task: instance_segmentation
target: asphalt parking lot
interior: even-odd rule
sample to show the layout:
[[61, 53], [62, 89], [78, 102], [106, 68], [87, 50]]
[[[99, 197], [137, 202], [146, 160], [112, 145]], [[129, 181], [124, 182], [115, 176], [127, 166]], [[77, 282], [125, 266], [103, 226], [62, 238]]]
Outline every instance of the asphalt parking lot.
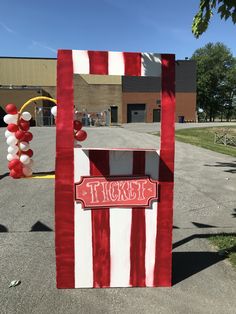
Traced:
[[[0, 132], [0, 186], [1, 190], [0, 207], [0, 267], [1, 271], [0, 282], [0, 313], [120, 313], [235, 313], [236, 303], [235, 293], [236, 289], [236, 271], [208, 244], [207, 235], [220, 232], [236, 233], [236, 158], [220, 154], [182, 143], [176, 143], [175, 190], [175, 206], [173, 248], [173, 288], [142, 288], [88, 289], [56, 290], [55, 275], [54, 230], [54, 179], [28, 179], [14, 180], [8, 177], [6, 156], [7, 148], [4, 138], [4, 128]], [[146, 130], [122, 128], [88, 128], [88, 139], [83, 146], [90, 147], [134, 147], [159, 148], [159, 138], [149, 134], [144, 134]], [[32, 145], [35, 155], [34, 173], [54, 171], [55, 153], [55, 128], [32, 128], [34, 136]], [[21, 285], [9, 289], [8, 286], [12, 280], [21, 280]]]

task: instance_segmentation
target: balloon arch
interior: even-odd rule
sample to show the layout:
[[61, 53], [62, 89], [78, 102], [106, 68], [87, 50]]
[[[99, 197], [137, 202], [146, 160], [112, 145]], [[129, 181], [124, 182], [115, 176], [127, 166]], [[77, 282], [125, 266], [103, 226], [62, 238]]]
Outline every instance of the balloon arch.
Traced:
[[[32, 117], [30, 113], [26, 111], [24, 111], [27, 106], [38, 100], [46, 100], [54, 103], [56, 105], [51, 108], [51, 112], [54, 117], [56, 122], [57, 110], [57, 101], [52, 98], [44, 96], [39, 96], [30, 99], [22, 105], [19, 111], [14, 104], [10, 104], [6, 105], [5, 109], [7, 113], [4, 117], [4, 121], [7, 125], [7, 129], [5, 132], [6, 141], [8, 145], [8, 152], [7, 157], [8, 163], [8, 167], [10, 171], [10, 176], [15, 179], [27, 177], [31, 177], [33, 172], [32, 171], [33, 161], [32, 157], [33, 153], [29, 143], [33, 138], [33, 134], [29, 131], [30, 127], [30, 121]], [[87, 137], [87, 133], [82, 129], [82, 123], [78, 120], [74, 120], [74, 137], [76, 141], [84, 141]]]

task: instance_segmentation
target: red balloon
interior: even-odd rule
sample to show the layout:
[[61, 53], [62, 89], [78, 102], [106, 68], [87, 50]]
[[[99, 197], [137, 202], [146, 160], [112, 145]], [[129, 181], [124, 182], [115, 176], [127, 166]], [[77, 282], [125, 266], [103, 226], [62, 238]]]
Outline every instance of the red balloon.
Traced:
[[20, 119], [19, 124], [19, 128], [20, 126], [21, 130], [26, 131], [28, 131], [30, 127], [30, 123], [29, 122], [22, 119]]
[[82, 127], [82, 123], [80, 121], [76, 120], [74, 120], [74, 130], [75, 130], [79, 131]]
[[75, 135], [76, 140], [80, 141], [84, 141], [87, 137], [87, 133], [83, 130], [79, 130]]
[[19, 131], [16, 131], [15, 136], [18, 140], [22, 140], [25, 136], [25, 133], [27, 133], [21, 130], [17, 130]]
[[8, 114], [17, 114], [18, 112], [17, 107], [13, 104], [10, 104], [6, 105], [5, 109]]
[[30, 132], [25, 132], [23, 139], [24, 141], [28, 142], [32, 140], [33, 138], [33, 134]]
[[30, 149], [26, 151], [24, 151], [24, 154], [28, 155], [30, 158], [33, 156], [33, 151]]
[[18, 131], [19, 127], [18, 129], [18, 125], [11, 123], [12, 124], [8, 124], [7, 129], [7, 130], [11, 132], [15, 132]]
[[8, 163], [8, 166], [9, 170], [16, 169], [22, 169], [23, 167], [23, 166], [20, 160], [18, 159], [14, 159]]
[[10, 176], [15, 179], [18, 179], [22, 177], [23, 175], [22, 169], [12, 169], [10, 172]]

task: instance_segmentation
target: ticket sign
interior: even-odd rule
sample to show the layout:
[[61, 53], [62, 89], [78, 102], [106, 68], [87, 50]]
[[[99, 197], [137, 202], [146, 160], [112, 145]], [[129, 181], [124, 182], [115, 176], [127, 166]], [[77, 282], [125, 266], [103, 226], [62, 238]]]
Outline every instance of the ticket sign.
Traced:
[[82, 177], [81, 181], [75, 184], [75, 200], [81, 202], [84, 209], [89, 208], [93, 208], [130, 207], [149, 207], [152, 200], [158, 200], [158, 181], [153, 181], [147, 176], [140, 177], [130, 176], [120, 176], [98, 177], [93, 177], [89, 176], [87, 177]]

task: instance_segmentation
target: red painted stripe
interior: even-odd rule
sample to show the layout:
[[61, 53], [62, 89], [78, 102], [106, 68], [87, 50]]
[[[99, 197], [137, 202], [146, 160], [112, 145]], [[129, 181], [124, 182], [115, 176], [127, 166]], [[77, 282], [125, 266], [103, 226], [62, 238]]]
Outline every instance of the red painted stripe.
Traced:
[[[109, 213], [109, 209], [97, 209], [91, 209], [92, 213], [92, 236], [93, 258], [93, 283], [94, 287], [110, 287], [110, 232]], [[90, 168], [90, 172], [91, 176], [98, 176], [102, 175], [105, 176], [109, 175], [110, 171], [109, 166], [109, 151], [99, 150], [89, 150]]]
[[[131, 234], [131, 240], [130, 238], [131, 243], [130, 248], [130, 286], [137, 286], [142, 287], [146, 286], [145, 279], [146, 276], [145, 271], [145, 256], [146, 240], [145, 217], [145, 208], [133, 208], [132, 211]], [[133, 175], [145, 175], [145, 151], [133, 151]]]
[[141, 53], [137, 53], [125, 52], [123, 53], [124, 57], [124, 61], [125, 75], [128, 76], [141, 76]]
[[161, 141], [159, 174], [160, 190], [160, 201], [158, 205], [157, 230], [156, 247], [156, 257], [154, 275], [154, 286], [171, 286], [172, 262], [172, 236], [173, 214], [173, 192], [174, 170], [174, 151], [175, 145], [174, 141], [175, 123], [175, 59], [174, 55], [162, 54], [162, 99], [161, 122]]
[[108, 75], [108, 52], [98, 51], [88, 51], [90, 67], [90, 74], [97, 74], [104, 75]]
[[57, 100], [58, 106], [56, 130], [56, 168], [55, 191], [55, 234], [57, 286], [59, 288], [74, 288], [74, 161], [73, 148], [74, 144], [73, 131], [73, 113], [74, 109], [73, 98], [73, 70], [72, 51], [60, 50], [59, 49], [57, 63]]

